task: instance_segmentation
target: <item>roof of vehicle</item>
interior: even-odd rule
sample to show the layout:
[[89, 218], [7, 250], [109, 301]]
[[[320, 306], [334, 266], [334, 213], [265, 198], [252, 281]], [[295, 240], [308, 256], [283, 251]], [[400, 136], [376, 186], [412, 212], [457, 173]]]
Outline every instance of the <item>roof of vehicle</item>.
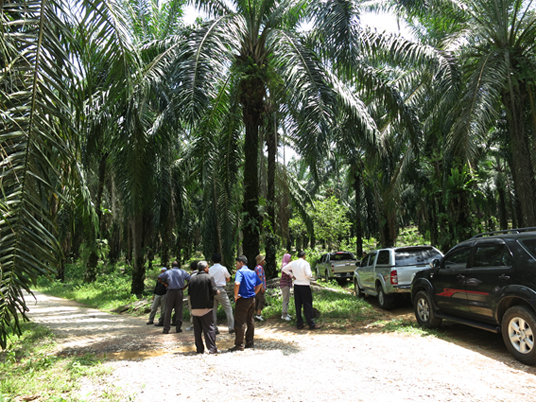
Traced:
[[391, 247], [387, 247], [375, 250], [371, 250], [370, 252], [376, 251], [387, 250], [394, 250], [396, 251], [405, 250], [432, 249], [436, 249], [436, 248], [430, 245], [417, 245], [413, 246], [409, 246]]
[[[517, 235], [521, 235], [530, 232], [536, 232], [536, 227], [529, 227], [527, 228], [522, 228], [510, 229], [498, 231], [488, 232], [482, 233], [472, 237], [470, 240], [485, 237], [520, 237]], [[536, 234], [536, 233], [532, 233], [532, 234]]]
[[354, 254], [352, 252], [346, 251], [338, 251], [334, 252], [326, 253], [329, 254], [330, 256], [339, 255], [348, 254], [353, 256]]

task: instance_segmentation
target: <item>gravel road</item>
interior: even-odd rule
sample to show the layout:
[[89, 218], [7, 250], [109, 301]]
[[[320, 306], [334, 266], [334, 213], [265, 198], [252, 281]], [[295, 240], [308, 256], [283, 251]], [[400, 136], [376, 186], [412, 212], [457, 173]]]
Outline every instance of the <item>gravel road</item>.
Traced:
[[[109, 314], [82, 306], [77, 303], [37, 293], [37, 302], [28, 301], [31, 320], [46, 325], [57, 334], [58, 354], [72, 354], [93, 352], [106, 357], [104, 364], [113, 368], [112, 374], [105, 378], [82, 381], [78, 397], [87, 401], [100, 401], [112, 388], [123, 400], [164, 402], [179, 401], [359, 401], [373, 402], [380, 401], [536, 401], [536, 368], [522, 365], [508, 354], [499, 335], [448, 323], [443, 325], [446, 338], [386, 332], [380, 327], [365, 323], [345, 330], [323, 328], [317, 331], [299, 330], [278, 320], [270, 320], [256, 327], [255, 349], [232, 353], [225, 350], [233, 345], [233, 336], [228, 334], [224, 324], [219, 327], [222, 334], [217, 337], [217, 346], [222, 352], [218, 355], [196, 355], [191, 332], [161, 334], [161, 328], [145, 325], [146, 318]], [[412, 317], [410, 306], [393, 311], [393, 317]]]

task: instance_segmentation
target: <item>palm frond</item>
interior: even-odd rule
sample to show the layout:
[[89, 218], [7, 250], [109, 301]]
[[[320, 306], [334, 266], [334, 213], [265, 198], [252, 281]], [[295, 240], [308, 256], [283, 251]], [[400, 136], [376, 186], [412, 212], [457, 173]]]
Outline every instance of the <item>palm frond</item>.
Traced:
[[[22, 289], [31, 292], [31, 287], [40, 275], [47, 275], [53, 272], [61, 252], [56, 237], [54, 224], [51, 220], [49, 197], [60, 198], [61, 194], [54, 186], [55, 177], [62, 177], [61, 170], [68, 168], [71, 155], [66, 142], [72, 129], [69, 103], [70, 95], [64, 83], [70, 74], [69, 58], [61, 39], [68, 39], [69, 31], [66, 19], [66, 5], [60, 2], [30, 2], [2, 3], [0, 59], [4, 60], [0, 76], [0, 101], [2, 117], [0, 121], [1, 167], [0, 171], [2, 216], [0, 222], [0, 346], [5, 347], [8, 326], [19, 332], [19, 314], [24, 317], [25, 305]], [[65, 32], [65, 36], [59, 37], [57, 29]]]

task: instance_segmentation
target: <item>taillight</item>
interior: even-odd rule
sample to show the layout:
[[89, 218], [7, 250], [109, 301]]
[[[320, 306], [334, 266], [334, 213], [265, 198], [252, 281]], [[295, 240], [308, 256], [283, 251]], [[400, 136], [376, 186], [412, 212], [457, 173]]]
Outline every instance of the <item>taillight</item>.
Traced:
[[390, 283], [393, 285], [397, 285], [398, 283], [398, 275], [396, 270], [392, 270], [390, 276]]
[[331, 271], [334, 272], [335, 272], [334, 265], [333, 263], [331, 266]]

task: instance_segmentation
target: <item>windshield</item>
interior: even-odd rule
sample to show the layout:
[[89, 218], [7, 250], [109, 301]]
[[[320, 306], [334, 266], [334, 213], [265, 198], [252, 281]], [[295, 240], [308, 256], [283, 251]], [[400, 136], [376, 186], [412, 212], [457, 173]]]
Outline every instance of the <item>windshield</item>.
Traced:
[[416, 248], [400, 249], [395, 251], [395, 266], [425, 265], [430, 263], [434, 259], [439, 259], [442, 257], [441, 253], [437, 250], [431, 247], [427, 248]]
[[332, 253], [331, 256], [331, 261], [350, 260], [356, 259], [352, 253], [348, 252], [340, 252], [338, 253]]

